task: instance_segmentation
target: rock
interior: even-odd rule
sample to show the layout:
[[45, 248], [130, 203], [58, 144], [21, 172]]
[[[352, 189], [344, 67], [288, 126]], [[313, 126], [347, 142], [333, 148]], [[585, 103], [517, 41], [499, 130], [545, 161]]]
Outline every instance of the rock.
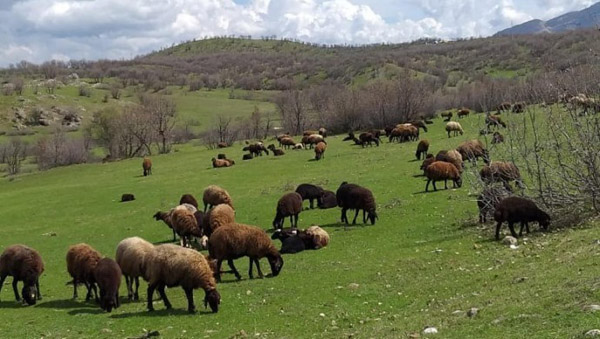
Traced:
[[513, 283], [521, 283], [527, 280], [529, 278], [525, 277], [518, 277], [520, 278], [515, 278], [513, 281]]
[[600, 336], [600, 329], [593, 329], [591, 330], [590, 330], [585, 333], [585, 337], [596, 337]]
[[108, 329], [109, 328], [105, 328], [101, 330], [101, 333], [112, 333], [112, 330]]
[[437, 334], [438, 332], [437, 328], [429, 326], [428, 326], [424, 328], [423, 333], [424, 334]]
[[456, 311], [452, 312], [453, 315], [460, 316], [464, 316], [465, 314], [465, 312], [461, 310], [454, 310]]
[[324, 313], [320, 313], [319, 316], [323, 318], [325, 317], [325, 314]]
[[515, 247], [518, 243], [517, 239], [514, 237], [510, 236], [506, 236], [502, 241], [502, 243], [508, 246], [513, 245], [515, 245]]
[[593, 312], [600, 311], [600, 305], [593, 304], [591, 305], [587, 305], [583, 307], [584, 311]]
[[516, 245], [512, 245], [512, 244], [508, 247], [511, 249], [515, 250], [519, 248], [520, 247]]
[[360, 286], [359, 284], [355, 283], [350, 283], [348, 286], [349, 289], [354, 290], [358, 289]]
[[471, 308], [467, 311], [467, 315], [470, 317], [473, 317], [477, 315], [479, 310], [478, 308], [473, 307]]

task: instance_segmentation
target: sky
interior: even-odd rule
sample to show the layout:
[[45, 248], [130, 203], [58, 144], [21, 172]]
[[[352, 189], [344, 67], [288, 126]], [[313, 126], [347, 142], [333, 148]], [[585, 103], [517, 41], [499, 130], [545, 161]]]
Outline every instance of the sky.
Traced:
[[0, 68], [25, 60], [36, 63], [54, 59], [58, 60], [81, 59], [127, 59], [191, 39], [226, 35], [277, 36], [318, 43], [339, 44], [398, 43], [429, 37], [447, 39], [489, 36], [500, 30], [535, 18], [545, 20], [567, 12], [588, 7], [598, 0], [0, 0]]

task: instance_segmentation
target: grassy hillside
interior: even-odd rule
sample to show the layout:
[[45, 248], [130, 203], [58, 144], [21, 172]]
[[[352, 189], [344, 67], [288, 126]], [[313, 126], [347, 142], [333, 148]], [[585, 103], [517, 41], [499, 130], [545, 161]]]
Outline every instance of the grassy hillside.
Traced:
[[[174, 154], [153, 157], [153, 176], [142, 177], [140, 158], [113, 163], [74, 166], [0, 180], [1, 219], [0, 248], [19, 242], [40, 250], [47, 267], [40, 281], [44, 300], [34, 307], [22, 307], [13, 300], [9, 278], [0, 297], [0, 316], [4, 321], [2, 337], [131, 337], [156, 329], [165, 337], [240, 337], [277, 338], [319, 337], [398, 338], [420, 333], [425, 326], [435, 326], [442, 338], [579, 337], [585, 331], [597, 326], [597, 315], [584, 311], [584, 306], [598, 302], [600, 281], [597, 274], [600, 232], [593, 223], [577, 229], [557, 230], [556, 224], [548, 234], [535, 231], [514, 250], [493, 241], [493, 225], [477, 226], [475, 197], [469, 195], [468, 179], [463, 188], [424, 193], [425, 182], [414, 158], [415, 143], [389, 144], [364, 149], [341, 142], [341, 137], [330, 137], [325, 159], [315, 163], [313, 151], [291, 151], [279, 158], [264, 156], [248, 162], [241, 162], [241, 144], [223, 151], [238, 163], [227, 169], [211, 169], [209, 160], [218, 152], [188, 145], [180, 146]], [[247, 258], [235, 262], [244, 279], [238, 282], [229, 274], [218, 287], [223, 300], [218, 314], [187, 315], [184, 293], [179, 287], [166, 290], [175, 310], [166, 311], [160, 301], [155, 301], [157, 312], [147, 313], [144, 303], [123, 301], [122, 307], [108, 315], [93, 304], [70, 300], [72, 292], [65, 264], [67, 246], [84, 241], [112, 258], [117, 242], [135, 234], [155, 243], [169, 242], [172, 232], [161, 222], [155, 222], [151, 216], [176, 204], [181, 194], [191, 193], [199, 197], [206, 186], [214, 183], [227, 189], [233, 197], [238, 221], [270, 229], [277, 199], [303, 181], [318, 184], [335, 191], [343, 180], [369, 187], [376, 197], [380, 219], [375, 226], [344, 226], [339, 223], [339, 209], [303, 211], [300, 216], [299, 227], [321, 224], [331, 235], [331, 244], [325, 249], [284, 256], [285, 263], [279, 277], [260, 280], [247, 280]], [[467, 139], [477, 137], [482, 116], [472, 116], [462, 121], [466, 134], [449, 140], [439, 119], [423, 137], [430, 139], [432, 152], [453, 147]], [[121, 193], [135, 193], [137, 201], [118, 203]], [[469, 318], [464, 312], [473, 306], [479, 309], [478, 315]], [[195, 292], [196, 303], [200, 308], [203, 292]], [[262, 268], [268, 272], [268, 264], [262, 259]], [[142, 299], [147, 284], [142, 283]]]

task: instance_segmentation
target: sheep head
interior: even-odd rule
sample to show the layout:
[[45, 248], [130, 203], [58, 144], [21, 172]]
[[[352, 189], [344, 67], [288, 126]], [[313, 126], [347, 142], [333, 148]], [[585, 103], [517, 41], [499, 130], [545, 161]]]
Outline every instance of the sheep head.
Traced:
[[282, 268], [284, 263], [283, 259], [280, 254], [275, 254], [277, 255], [271, 255], [267, 257], [270, 265], [271, 267], [272, 275], [273, 277], [277, 276], [280, 272]]
[[213, 313], [217, 313], [221, 298], [220, 295], [216, 289], [214, 289], [210, 291], [206, 291], [204, 301], [205, 308], [210, 307]]
[[29, 305], [35, 305], [37, 300], [37, 290], [35, 282], [28, 282], [30, 283], [25, 283], [23, 287], [21, 292], [23, 300]]

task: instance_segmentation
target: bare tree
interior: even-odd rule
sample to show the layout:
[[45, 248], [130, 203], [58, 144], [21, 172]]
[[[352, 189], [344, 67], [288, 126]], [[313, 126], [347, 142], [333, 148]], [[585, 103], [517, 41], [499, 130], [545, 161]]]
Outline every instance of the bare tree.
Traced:
[[148, 115], [149, 123], [152, 124], [156, 138], [156, 144], [160, 153], [166, 153], [170, 152], [172, 140], [171, 133], [175, 125], [176, 108], [173, 101], [163, 96], [153, 96], [145, 95], [140, 97], [143, 112]]
[[26, 159], [27, 151], [27, 143], [18, 137], [12, 137], [7, 144], [3, 145], [0, 150], [2, 154], [2, 159], [7, 165], [7, 170], [10, 175], [14, 175], [20, 173], [22, 162]]
[[289, 90], [283, 92], [275, 98], [275, 103], [282, 117], [284, 128], [297, 135], [302, 133], [305, 128], [308, 119], [307, 115], [306, 98], [300, 90]]

